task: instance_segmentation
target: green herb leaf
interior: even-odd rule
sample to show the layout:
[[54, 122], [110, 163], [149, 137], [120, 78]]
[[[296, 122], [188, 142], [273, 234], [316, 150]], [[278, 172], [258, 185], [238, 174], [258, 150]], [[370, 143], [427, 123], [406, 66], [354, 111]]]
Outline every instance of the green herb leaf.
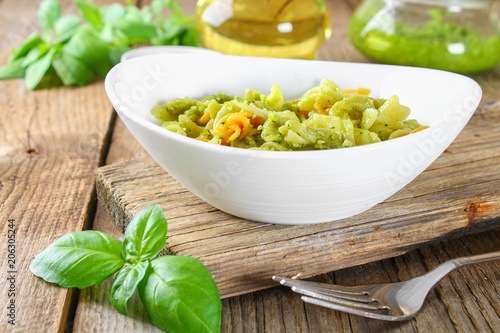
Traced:
[[100, 10], [98, 6], [88, 2], [82, 1], [75, 1], [75, 3], [80, 13], [84, 20], [91, 24], [93, 26], [97, 28], [101, 28], [103, 24], [103, 19]]
[[54, 30], [58, 38], [54, 42], [54, 44], [63, 43], [67, 41], [81, 26], [81, 21], [77, 16], [73, 15], [66, 15], [57, 20], [54, 27]]
[[153, 39], [152, 43], [155, 45], [179, 45], [200, 46], [199, 35], [196, 29], [196, 23], [194, 18], [185, 16], [182, 12], [177, 9], [172, 9], [175, 11], [166, 19], [162, 20], [161, 28], [157, 38]]
[[79, 60], [63, 52], [58, 52], [55, 56], [52, 62], [52, 64], [59, 78], [60, 78], [64, 85], [68, 86], [72, 85], [77, 84], [81, 86], [85, 85], [93, 76], [92, 71], [83, 63]]
[[25, 83], [28, 88], [32, 90], [36, 88], [44, 76], [49, 70], [51, 66], [52, 59], [57, 49], [52, 48], [47, 54], [40, 59], [35, 62], [27, 67], [25, 74]]
[[171, 333], [182, 332], [219, 332], [221, 320], [221, 310], [222, 306], [217, 287], [209, 270], [196, 258], [179, 256], [163, 256], [151, 261], [151, 267], [147, 275], [138, 286], [139, 295], [149, 317], [154, 325], [163, 330]]
[[167, 8], [168, 8], [174, 11], [175, 12], [181, 12], [181, 8], [179, 4], [179, 3], [174, 0], [164, 0]]
[[156, 15], [160, 15], [164, 7], [164, 0], [153, 0], [151, 3], [151, 11]]
[[126, 8], [126, 14], [123, 18], [129, 21], [140, 22], [144, 22], [143, 16], [143, 12], [139, 8], [134, 5], [128, 5]]
[[15, 49], [12, 50], [12, 56], [11, 61], [17, 60], [17, 59], [25, 57], [32, 49], [39, 45], [42, 41], [41, 37], [36, 33], [32, 33], [23, 43], [19, 48]]
[[125, 231], [125, 237], [123, 243], [123, 250], [122, 254], [125, 259], [132, 263], [153, 258], [166, 246], [167, 223], [162, 209], [157, 203], [136, 214]]
[[124, 6], [118, 3], [113, 3], [108, 6], [104, 7], [101, 8], [101, 14], [104, 22], [110, 22], [114, 20], [122, 17], [125, 15], [126, 11]]
[[58, 0], [43, 0], [40, 4], [37, 15], [39, 22], [41, 26], [44, 30], [49, 30], [54, 28], [56, 22], [61, 16], [62, 12], [60, 4]]
[[50, 48], [50, 47], [46, 45], [48, 44], [42, 43], [37, 46], [29, 51], [27, 55], [24, 58], [23, 65], [25, 68], [29, 66], [41, 58], [49, 52]]
[[125, 262], [121, 255], [121, 242], [99, 231], [83, 231], [70, 233], [60, 238], [53, 243], [41, 253], [36, 256], [29, 269], [36, 275], [49, 282], [55, 283], [66, 288], [84, 288], [99, 283], [107, 278], [124, 266]]
[[[112, 66], [119, 62], [122, 54], [137, 45], [183, 45], [200, 46], [199, 39], [196, 29], [194, 18], [185, 16], [182, 12], [180, 5], [174, 0], [155, 0], [149, 5], [144, 5], [141, 9], [133, 5], [133, 1], [126, 1], [126, 7], [119, 3], [112, 3], [106, 6], [98, 6], [89, 2], [77, 0], [76, 5], [84, 21], [74, 15], [63, 16], [59, 0], [42, 0], [38, 10], [38, 17], [44, 34], [33, 33], [19, 48], [13, 50], [9, 63], [16, 63], [4, 67], [0, 79], [4, 79], [21, 76], [23, 72], [17, 59], [23, 59], [24, 75], [28, 89], [46, 88], [55, 84], [60, 85], [60, 81], [67, 85], [71, 82], [78, 84], [89, 81], [90, 74], [83, 75], [80, 69], [87, 68], [93, 73], [105, 77]], [[61, 51], [72, 58], [63, 60], [59, 56], [55, 66], [52, 65], [52, 57]], [[73, 71], [66, 65], [70, 62], [75, 63], [77, 67]]]
[[10, 62], [6, 65], [0, 68], [0, 79], [24, 78], [25, 72], [25, 67], [23, 64], [24, 58], [20, 58]]
[[123, 18], [113, 21], [113, 28], [119, 31], [125, 36], [133, 43], [145, 42], [154, 37], [157, 36], [157, 29], [154, 25], [146, 23], [135, 21], [131, 21]]
[[142, 261], [135, 264], [126, 266], [121, 270], [119, 271], [114, 280], [111, 288], [110, 301], [117, 311], [124, 315], [128, 315], [128, 311], [127, 302], [132, 296], [139, 282], [144, 278], [147, 269], [149, 265], [149, 261]]
[[110, 51], [110, 59], [112, 64], [116, 64], [119, 63], [123, 54], [131, 49], [132, 48], [127, 45], [123, 44], [115, 44], [117, 45], [112, 45]]
[[110, 50], [107, 43], [102, 40], [92, 30], [84, 29], [86, 30], [81, 30], [73, 36], [63, 48], [63, 52], [68, 55], [70, 55], [84, 63], [95, 73], [104, 77], [112, 66], [109, 54]]

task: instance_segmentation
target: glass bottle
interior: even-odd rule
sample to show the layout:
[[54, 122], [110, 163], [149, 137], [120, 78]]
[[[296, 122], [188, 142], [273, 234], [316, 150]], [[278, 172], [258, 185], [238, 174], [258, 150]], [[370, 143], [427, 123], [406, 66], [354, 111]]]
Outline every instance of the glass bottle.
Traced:
[[317, 54], [317, 50], [330, 35], [330, 16], [324, 0], [275, 0], [271, 1], [257, 0], [199, 0], [197, 4], [197, 26], [203, 46], [210, 49], [226, 54], [269, 57], [314, 59]]
[[493, 0], [365, 0], [355, 11], [351, 19], [349, 29], [349, 35], [353, 45], [367, 56], [379, 62], [392, 64], [434, 68], [462, 73], [475, 73], [490, 70], [500, 62], [500, 32]]

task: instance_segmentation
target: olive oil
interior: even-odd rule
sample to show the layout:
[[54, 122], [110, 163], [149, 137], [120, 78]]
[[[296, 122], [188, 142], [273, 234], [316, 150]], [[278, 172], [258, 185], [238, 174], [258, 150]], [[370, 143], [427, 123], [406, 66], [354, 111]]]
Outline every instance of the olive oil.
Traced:
[[330, 16], [324, 1], [314, 0], [275, 0], [271, 1], [259, 0], [199, 0], [197, 7], [197, 26], [203, 46], [210, 49], [226, 54], [269, 57], [314, 59], [320, 46], [330, 35]]

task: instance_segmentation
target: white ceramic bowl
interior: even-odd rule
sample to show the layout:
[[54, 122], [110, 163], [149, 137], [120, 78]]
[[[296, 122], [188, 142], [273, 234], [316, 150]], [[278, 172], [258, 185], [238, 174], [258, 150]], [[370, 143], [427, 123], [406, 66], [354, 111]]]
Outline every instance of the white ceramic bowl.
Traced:
[[[482, 91], [476, 82], [464, 76], [447, 72], [427, 69], [382, 65], [302, 60], [257, 58], [219, 55], [177, 54], [162, 54], [131, 59], [115, 66], [106, 77], [105, 88], [111, 102], [130, 131], [155, 160], [171, 175], [192, 192], [215, 207], [231, 214], [251, 220], [281, 224], [307, 224], [325, 222], [346, 218], [365, 211], [391, 196], [406, 185], [430, 165], [451, 143], [467, 123], [480, 102]], [[220, 92], [242, 96], [246, 88], [258, 89], [267, 95], [273, 82], [278, 83], [286, 99], [298, 97], [325, 77], [338, 84], [342, 89], [362, 87], [372, 89], [372, 96], [388, 98], [392, 95], [398, 95], [402, 104], [412, 108], [411, 117], [432, 128], [402, 138], [364, 146], [331, 150], [290, 152], [257, 151], [214, 145], [178, 135], [161, 128], [149, 111], [155, 106], [177, 97], [199, 97]]]

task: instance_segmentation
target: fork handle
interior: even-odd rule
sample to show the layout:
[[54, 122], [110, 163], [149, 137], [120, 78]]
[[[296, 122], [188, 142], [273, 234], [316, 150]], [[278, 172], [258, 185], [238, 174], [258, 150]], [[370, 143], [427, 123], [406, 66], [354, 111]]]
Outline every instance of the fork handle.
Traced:
[[465, 266], [498, 260], [500, 260], [500, 251], [495, 251], [497, 252], [492, 252], [483, 254], [464, 257], [457, 258], [449, 260], [437, 266], [425, 274], [417, 278], [420, 282], [418, 286], [427, 290], [429, 290], [443, 278], [451, 272], [458, 268]]
[[452, 259], [451, 261], [455, 264], [456, 268], [457, 268], [469, 265], [476, 264], [493, 261], [498, 260], [500, 260], [500, 251], [496, 251], [494, 252], [464, 257]]

